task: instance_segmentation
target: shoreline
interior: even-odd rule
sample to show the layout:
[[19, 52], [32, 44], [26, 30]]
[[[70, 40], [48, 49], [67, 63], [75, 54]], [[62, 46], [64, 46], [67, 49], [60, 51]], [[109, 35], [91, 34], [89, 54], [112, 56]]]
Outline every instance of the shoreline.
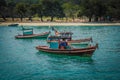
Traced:
[[16, 24], [16, 23], [20, 25], [18, 26], [120, 26], [120, 23], [84, 23], [70, 22], [2, 22], [1, 24], [0, 22], [0, 26], [8, 26], [10, 24]]

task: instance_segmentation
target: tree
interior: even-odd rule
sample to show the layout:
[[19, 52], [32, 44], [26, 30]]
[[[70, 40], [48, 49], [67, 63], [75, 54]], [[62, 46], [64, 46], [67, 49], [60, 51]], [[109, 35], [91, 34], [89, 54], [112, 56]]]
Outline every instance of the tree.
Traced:
[[105, 1], [101, 0], [83, 0], [81, 4], [84, 8], [84, 12], [83, 10], [84, 16], [87, 16], [89, 19], [89, 21], [90, 23], [93, 16], [96, 18], [93, 20], [98, 21], [98, 17], [99, 18], [105, 15], [106, 11], [106, 8]]
[[38, 14], [38, 15], [41, 19], [42, 23], [43, 21], [43, 10], [44, 12], [42, 4], [38, 3], [39, 4], [33, 4], [30, 6], [30, 10], [32, 15], [37, 14]]
[[16, 14], [17, 12], [19, 16], [21, 21], [22, 21], [23, 17], [24, 17], [27, 10], [26, 4], [24, 3], [18, 3], [15, 8], [16, 12]]
[[65, 3], [61, 6], [63, 7], [66, 18], [66, 22], [68, 17], [72, 17], [72, 18], [74, 22], [74, 17], [78, 15], [79, 11], [79, 6], [71, 3], [72, 2], [66, 3]]
[[61, 10], [62, 10], [62, 7], [61, 7], [59, 2], [54, 0], [53, 1], [49, 0], [43, 0], [42, 3], [44, 10], [44, 15], [46, 16], [50, 16], [51, 17], [51, 21], [53, 21], [54, 17], [58, 17], [59, 15], [59, 17], [64, 14], [63, 13]]
[[95, 21], [98, 21], [98, 19], [104, 16], [106, 12], [106, 8], [107, 10], [105, 3], [103, 2], [106, 2], [101, 0], [97, 0], [93, 2], [94, 6], [93, 11], [94, 9], [94, 13], [93, 13], [95, 17]]
[[7, 5], [5, 0], [0, 0], [0, 16], [4, 19], [2, 20], [6, 21], [6, 18], [4, 14], [5, 13], [5, 9]]
[[120, 0], [0, 0], [0, 17], [2, 17], [6, 22], [6, 17], [12, 17], [13, 22], [14, 21], [14, 17], [18, 17], [18, 15], [21, 21], [25, 17], [29, 17], [29, 19], [36, 14], [40, 17], [41, 21], [43, 21], [43, 16], [50, 17], [51, 19], [52, 22], [54, 18], [55, 17], [59, 18], [66, 17], [66, 22], [68, 18], [72, 18], [74, 22], [74, 18], [79, 17], [80, 17], [84, 16], [88, 18], [91, 23], [92, 20], [96, 21], [107, 20], [120, 20], [120, 4]]
[[120, 0], [109, 0], [108, 4], [107, 5], [107, 13], [106, 11], [107, 20], [111, 21], [111, 19], [115, 19], [113, 20], [117, 19], [115, 20], [120, 20], [120, 14], [119, 16], [120, 12]]
[[10, 17], [12, 17], [12, 21], [14, 21], [14, 17], [15, 13], [14, 12], [14, 8], [16, 4], [13, 0], [9, 0], [7, 5], [9, 14], [10, 14]]

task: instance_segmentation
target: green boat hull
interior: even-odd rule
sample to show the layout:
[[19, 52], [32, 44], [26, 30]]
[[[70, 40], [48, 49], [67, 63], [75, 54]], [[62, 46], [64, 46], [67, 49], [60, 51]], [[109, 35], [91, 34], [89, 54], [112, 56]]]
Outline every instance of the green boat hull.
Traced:
[[14, 37], [17, 39], [25, 39], [34, 38], [38, 38], [36, 39], [41, 38], [47, 38], [49, 34], [49, 32], [47, 32], [42, 34], [38, 34], [26, 35], [18, 35]]

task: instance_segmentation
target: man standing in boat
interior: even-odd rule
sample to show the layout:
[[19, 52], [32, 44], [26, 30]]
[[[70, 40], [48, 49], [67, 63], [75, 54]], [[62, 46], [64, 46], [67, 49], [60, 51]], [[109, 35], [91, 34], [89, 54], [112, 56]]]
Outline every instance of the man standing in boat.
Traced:
[[59, 49], [67, 49], [68, 44], [67, 41], [66, 39], [66, 42], [64, 38], [62, 42], [62, 38], [59, 43]]
[[59, 36], [59, 31], [58, 31], [53, 27], [52, 26], [52, 31], [54, 31], [55, 35], [58, 36]]

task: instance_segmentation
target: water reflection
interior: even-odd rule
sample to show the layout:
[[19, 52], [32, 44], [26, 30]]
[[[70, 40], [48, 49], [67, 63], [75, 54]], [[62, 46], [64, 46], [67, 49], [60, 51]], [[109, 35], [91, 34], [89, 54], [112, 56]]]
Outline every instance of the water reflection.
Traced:
[[92, 63], [93, 61], [92, 57], [80, 56], [71, 55], [59, 54], [55, 54], [44, 52], [40, 52], [42, 51], [38, 52], [37, 51], [36, 56], [40, 58], [43, 57], [47, 57], [47, 60], [49, 58], [50, 59], [54, 61], [54, 60], [64, 62], [62, 63], [67, 62], [76, 62], [80, 63], [78, 62], [82, 63], [83, 62]]

